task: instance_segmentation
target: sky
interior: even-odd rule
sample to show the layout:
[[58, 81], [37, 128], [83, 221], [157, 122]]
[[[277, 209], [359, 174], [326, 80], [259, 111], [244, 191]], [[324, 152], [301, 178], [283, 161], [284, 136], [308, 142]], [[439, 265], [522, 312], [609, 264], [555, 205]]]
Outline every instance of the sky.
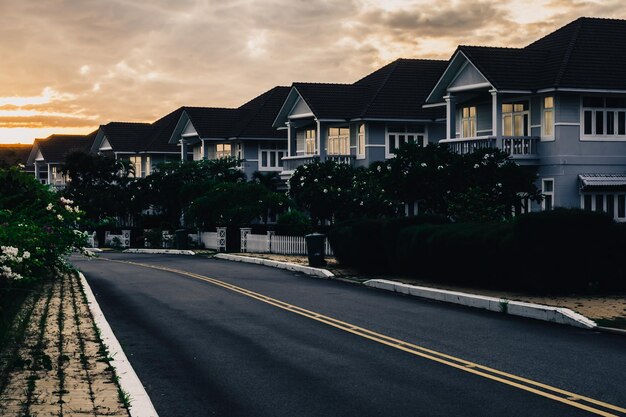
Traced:
[[56, 133], [87, 133], [110, 121], [153, 121], [181, 106], [236, 107], [277, 85], [288, 85], [296, 81], [327, 82], [353, 82], [397, 58], [449, 59], [458, 44], [521, 47], [581, 16], [626, 18], [626, 3], [622, 0], [504, 0], [500, 1], [466, 0], [461, 1], [395, 0], [0, 0], [0, 143], [31, 143], [34, 139]]

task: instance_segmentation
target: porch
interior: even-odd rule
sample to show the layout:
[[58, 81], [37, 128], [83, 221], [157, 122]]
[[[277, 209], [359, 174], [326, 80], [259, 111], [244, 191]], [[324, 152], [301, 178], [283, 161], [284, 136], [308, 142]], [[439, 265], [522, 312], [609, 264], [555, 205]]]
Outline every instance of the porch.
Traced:
[[495, 148], [502, 150], [513, 159], [532, 162], [534, 160], [538, 159], [538, 146], [540, 138], [537, 136], [504, 136], [499, 138], [495, 136], [478, 136], [476, 137], [445, 139], [438, 141], [443, 144], [447, 144], [450, 150], [461, 155], [468, 154], [480, 149]]

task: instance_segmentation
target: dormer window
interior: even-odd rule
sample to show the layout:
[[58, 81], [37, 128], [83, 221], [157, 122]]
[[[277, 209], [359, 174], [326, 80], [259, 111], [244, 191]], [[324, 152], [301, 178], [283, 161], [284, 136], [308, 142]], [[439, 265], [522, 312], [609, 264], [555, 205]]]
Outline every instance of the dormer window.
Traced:
[[528, 136], [529, 126], [529, 119], [528, 102], [519, 102], [517, 103], [506, 103], [502, 104], [502, 111], [503, 133], [504, 136]]

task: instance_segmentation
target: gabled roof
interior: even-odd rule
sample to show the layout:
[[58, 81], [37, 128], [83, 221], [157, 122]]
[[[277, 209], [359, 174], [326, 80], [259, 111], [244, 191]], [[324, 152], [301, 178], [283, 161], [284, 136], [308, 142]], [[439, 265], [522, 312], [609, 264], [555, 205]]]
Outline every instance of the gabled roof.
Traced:
[[174, 144], [170, 144], [169, 140], [185, 108], [182, 107], [177, 109], [156, 121], [152, 124], [152, 128], [147, 141], [146, 141], [142, 150], [147, 153], [172, 152], [179, 152], [178, 147]]
[[[362, 118], [392, 120], [430, 120], [445, 116], [442, 109], [423, 109], [422, 105], [431, 89], [447, 65], [447, 61], [415, 59], [398, 59], [361, 79], [351, 84], [293, 83], [293, 89], [305, 102], [317, 119], [335, 119], [346, 120]], [[276, 128], [281, 126], [296, 98], [294, 94], [290, 94], [275, 123]]]
[[43, 139], [36, 139], [34, 143], [28, 159], [28, 164], [32, 164], [39, 153], [40, 153], [46, 163], [63, 163], [68, 154], [78, 151], [87, 152], [90, 148], [96, 135], [97, 130], [87, 135], [67, 135], [55, 134]]
[[239, 115], [238, 110], [233, 108], [197, 107], [184, 107], [184, 111], [192, 124], [201, 138], [228, 138]]
[[148, 123], [116, 122], [112, 122], [100, 126], [100, 130], [102, 134], [108, 141], [114, 152], [137, 152], [143, 150], [149, 142], [149, 138], [153, 128], [152, 124]]
[[[510, 90], [573, 89], [626, 90], [626, 20], [581, 17], [523, 48], [509, 48], [466, 46], [459, 46], [451, 59], [446, 73], [458, 71], [458, 66], [453, 65], [461, 53], [474, 65], [496, 90]], [[446, 86], [440, 84], [449, 82], [450, 76], [444, 75], [433, 89], [429, 102], [435, 102], [437, 97], [441, 96]]]

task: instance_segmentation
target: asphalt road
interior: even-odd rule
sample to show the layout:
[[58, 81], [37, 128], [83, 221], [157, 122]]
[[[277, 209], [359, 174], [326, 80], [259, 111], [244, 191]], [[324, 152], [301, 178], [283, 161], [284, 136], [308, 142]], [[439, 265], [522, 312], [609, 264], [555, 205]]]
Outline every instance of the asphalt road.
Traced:
[[297, 273], [254, 265], [192, 257], [152, 255], [106, 254], [102, 258], [154, 265], [201, 275], [192, 276], [125, 263], [74, 258], [73, 263], [84, 272], [101, 307], [161, 417], [182, 416], [554, 416], [626, 415], [626, 337], [606, 334], [412, 298], [341, 282], [312, 278]]

